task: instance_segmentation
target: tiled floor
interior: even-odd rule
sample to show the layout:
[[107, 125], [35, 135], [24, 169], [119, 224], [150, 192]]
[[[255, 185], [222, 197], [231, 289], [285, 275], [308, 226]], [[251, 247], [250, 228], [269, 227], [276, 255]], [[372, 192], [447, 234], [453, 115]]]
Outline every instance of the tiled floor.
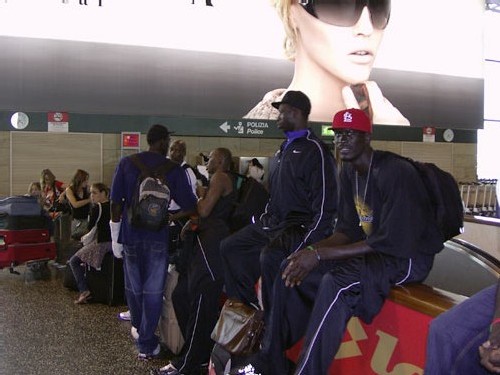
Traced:
[[73, 300], [77, 297], [77, 293], [68, 290], [62, 286], [62, 272], [51, 267], [51, 280], [33, 280], [26, 268], [21, 266], [18, 270], [20, 275], [10, 274], [8, 269], [0, 270], [0, 375], [21, 375], [34, 374], [38, 375], [93, 374], [149, 374], [149, 368], [163, 366], [167, 360], [157, 360], [146, 362], [138, 361], [134, 344], [130, 334], [130, 323], [117, 320], [117, 313], [126, 310], [126, 306], [109, 306], [100, 304], [74, 305]]

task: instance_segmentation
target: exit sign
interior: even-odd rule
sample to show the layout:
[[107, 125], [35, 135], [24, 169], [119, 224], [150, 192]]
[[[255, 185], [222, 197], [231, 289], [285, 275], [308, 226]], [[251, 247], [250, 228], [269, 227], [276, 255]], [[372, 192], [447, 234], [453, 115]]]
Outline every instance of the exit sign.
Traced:
[[327, 136], [332, 137], [334, 136], [334, 132], [331, 128], [331, 125], [322, 125], [321, 128], [321, 136]]

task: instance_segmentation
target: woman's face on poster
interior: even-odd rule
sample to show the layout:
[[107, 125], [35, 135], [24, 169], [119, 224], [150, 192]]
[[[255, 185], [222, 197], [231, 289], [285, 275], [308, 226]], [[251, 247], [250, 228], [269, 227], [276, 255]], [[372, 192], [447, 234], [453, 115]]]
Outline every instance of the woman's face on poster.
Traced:
[[298, 60], [310, 63], [336, 77], [347, 84], [355, 84], [368, 80], [380, 44], [383, 36], [383, 30], [374, 28], [370, 16], [368, 8], [364, 7], [358, 20], [354, 25], [345, 27], [332, 25], [319, 20], [311, 15], [298, 3], [294, 3], [291, 10], [292, 20], [297, 30], [297, 39], [296, 44]]

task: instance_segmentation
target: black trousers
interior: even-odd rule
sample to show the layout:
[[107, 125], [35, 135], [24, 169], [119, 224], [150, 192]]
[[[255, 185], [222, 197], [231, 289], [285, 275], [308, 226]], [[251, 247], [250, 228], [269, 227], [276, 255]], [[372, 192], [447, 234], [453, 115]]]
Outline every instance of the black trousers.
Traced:
[[272, 304], [272, 287], [276, 278], [280, 275], [279, 266], [287, 256], [300, 248], [305, 247], [302, 241], [305, 230], [291, 226], [285, 229], [271, 231], [263, 230], [261, 224], [257, 223], [245, 227], [223, 240], [220, 247], [224, 270], [225, 289], [228, 297], [238, 299], [247, 304], [256, 307], [260, 306], [255, 287], [260, 276], [261, 283], [262, 302], [267, 323]]
[[184, 245], [188, 246], [191, 241], [192, 247], [186, 272], [180, 275], [178, 284], [174, 290], [172, 297], [174, 308], [181, 330], [185, 339], [185, 343], [178, 359], [173, 361], [174, 366], [183, 374], [199, 374], [201, 365], [208, 362], [214, 343], [210, 336], [213, 329], [218, 319], [223, 285], [222, 268], [219, 250], [220, 239], [228, 234], [228, 229], [223, 225], [216, 225], [201, 233], [192, 235], [190, 239], [186, 240]]

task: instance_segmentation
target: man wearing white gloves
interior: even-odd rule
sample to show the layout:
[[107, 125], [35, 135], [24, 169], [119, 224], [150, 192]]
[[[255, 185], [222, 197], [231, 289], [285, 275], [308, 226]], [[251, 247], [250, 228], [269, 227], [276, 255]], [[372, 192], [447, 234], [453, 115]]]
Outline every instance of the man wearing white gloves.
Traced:
[[120, 221], [116, 222], [110, 221], [110, 225], [112, 241], [112, 249], [113, 253], [116, 258], [123, 258], [123, 245], [120, 243], [118, 241], [121, 223]]
[[[125, 290], [127, 301], [130, 311], [132, 326], [137, 328], [139, 337], [136, 343], [139, 354], [138, 359], [148, 359], [156, 357], [160, 354], [160, 346], [155, 333], [161, 312], [163, 294], [167, 272], [168, 258], [168, 220], [157, 230], [147, 229], [131, 221], [131, 208], [134, 203], [134, 196], [137, 192], [137, 186], [141, 172], [134, 160], [130, 156], [121, 159], [115, 171], [111, 191], [111, 226], [113, 252], [116, 257], [124, 259]], [[157, 171], [165, 164], [170, 141], [170, 133], [165, 126], [157, 124], [152, 126], [147, 133], [148, 151], [137, 154], [139, 161], [150, 171]], [[175, 200], [183, 211], [193, 211], [196, 207], [196, 199], [190, 187], [184, 170], [176, 164], [168, 162], [175, 165], [165, 168], [164, 178], [168, 187], [170, 198]]]

